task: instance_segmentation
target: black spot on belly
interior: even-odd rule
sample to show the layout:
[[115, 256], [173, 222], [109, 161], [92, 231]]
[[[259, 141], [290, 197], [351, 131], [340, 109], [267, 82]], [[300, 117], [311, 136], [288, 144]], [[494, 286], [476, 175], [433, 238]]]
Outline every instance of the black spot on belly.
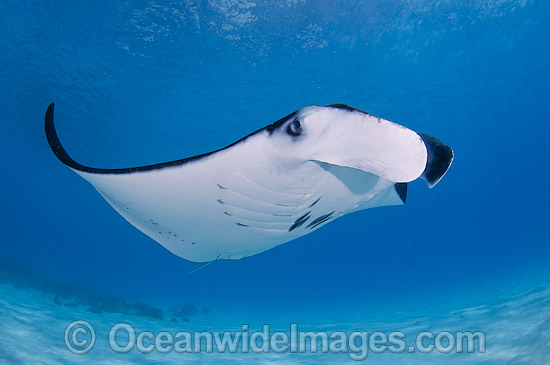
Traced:
[[319, 197], [316, 201], [312, 203], [309, 207], [310, 208], [317, 204], [321, 198]]
[[327, 221], [331, 218], [334, 213], [334, 211], [327, 214], [321, 216], [310, 222], [306, 228], [310, 228], [313, 229], [319, 225]]
[[311, 212], [312, 211], [308, 212], [296, 220], [289, 229], [288, 231], [290, 232], [295, 229], [300, 227], [301, 226], [309, 219]]

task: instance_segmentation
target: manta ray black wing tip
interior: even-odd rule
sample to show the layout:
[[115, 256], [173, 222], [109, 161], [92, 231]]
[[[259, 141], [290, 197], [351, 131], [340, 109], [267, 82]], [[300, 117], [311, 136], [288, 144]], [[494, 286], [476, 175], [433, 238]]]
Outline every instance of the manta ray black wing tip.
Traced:
[[399, 196], [399, 197], [403, 203], [404, 204], [406, 204], [407, 193], [407, 189], [408, 187], [407, 183], [396, 183], [394, 186], [396, 191]]
[[84, 171], [88, 170], [89, 168], [79, 164], [70, 157], [62, 145], [59, 139], [55, 129], [54, 120], [54, 103], [51, 103], [48, 107], [45, 116], [45, 131], [48, 142], [51, 149], [58, 159], [66, 165], [74, 169]]
[[62, 145], [55, 130], [54, 119], [54, 102], [48, 106], [45, 116], [45, 131], [47, 139], [51, 149], [58, 159], [63, 163], [74, 170], [96, 174], [126, 174], [151, 171], [171, 167], [184, 165], [184, 164], [197, 161], [221, 151], [229, 148], [235, 145], [251, 136], [264, 130], [265, 129], [261, 129], [224, 148], [215, 151], [192, 157], [155, 164], [135, 167], [110, 169], [106, 168], [96, 168], [83, 165], [73, 160], [68, 154]]

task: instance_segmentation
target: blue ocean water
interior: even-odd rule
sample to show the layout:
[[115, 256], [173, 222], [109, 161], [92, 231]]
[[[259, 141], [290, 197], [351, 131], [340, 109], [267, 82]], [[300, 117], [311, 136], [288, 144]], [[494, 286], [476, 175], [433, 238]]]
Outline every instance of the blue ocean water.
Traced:
[[[379, 315], [374, 325], [383, 330], [423, 317], [422, 327], [488, 331], [488, 356], [502, 353], [502, 332], [526, 330], [497, 325], [519, 299], [522, 309], [509, 314], [517, 323], [533, 323], [528, 336], [506, 357], [486, 357], [494, 363], [506, 363], [521, 355], [523, 361], [548, 362], [550, 323], [548, 297], [550, 253], [548, 197], [549, 120], [546, 108], [550, 94], [550, 3], [536, 0], [406, 1], [210, 0], [96, 2], [88, 4], [68, 1], [5, 1], [0, 3], [2, 108], [1, 179], [1, 253], [5, 300], [0, 308], [2, 359], [16, 363], [24, 359], [5, 345], [22, 324], [41, 318], [28, 336], [47, 332], [47, 321], [55, 321], [61, 329], [40, 343], [62, 349], [50, 361], [84, 361], [119, 356], [105, 346], [79, 358], [63, 347], [63, 326], [83, 316], [84, 309], [67, 310], [53, 299], [57, 292], [69, 285], [73, 293], [94, 292], [162, 309], [167, 322], [167, 308], [191, 303], [212, 313], [196, 319], [197, 328], [234, 329], [237, 323], [273, 322], [282, 328], [297, 318], [307, 327], [348, 330], [358, 324], [373, 326], [360, 315]], [[244, 260], [215, 262], [192, 274], [186, 274], [200, 265], [176, 257], [128, 224], [84, 181], [60, 163], [51, 152], [44, 134], [44, 112], [49, 103], [56, 102], [56, 126], [61, 140], [73, 158], [86, 165], [109, 168], [139, 166], [183, 158], [218, 149], [307, 105], [345, 103], [438, 138], [453, 147], [456, 156], [450, 171], [433, 190], [420, 181], [410, 183], [406, 206], [378, 208], [348, 215], [305, 237]], [[121, 313], [92, 316], [89, 322], [112, 323], [131, 318]], [[481, 307], [491, 315], [468, 317], [468, 328], [455, 313]], [[399, 363], [435, 362], [434, 356], [412, 360], [404, 356]], [[260, 358], [225, 355], [222, 360], [256, 361]], [[150, 328], [157, 331], [174, 323], [154, 322]], [[271, 356], [266, 361], [289, 361], [294, 358]], [[116, 360], [139, 363], [140, 356]], [[533, 351], [524, 354], [521, 346], [532, 345]], [[30, 291], [44, 289], [45, 297]], [[321, 361], [314, 357], [295, 361]]]

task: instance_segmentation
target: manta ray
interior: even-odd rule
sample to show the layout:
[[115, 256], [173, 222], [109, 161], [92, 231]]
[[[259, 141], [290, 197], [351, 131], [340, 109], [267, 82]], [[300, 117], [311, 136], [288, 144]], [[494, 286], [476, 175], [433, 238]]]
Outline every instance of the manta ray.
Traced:
[[429, 135], [417, 132], [344, 104], [305, 107], [221, 149], [196, 156], [147, 166], [107, 169], [84, 166], [73, 160], [61, 144], [54, 126], [54, 103], [46, 110], [45, 131], [50, 147], [59, 160], [91, 184], [112, 207], [132, 225], [177, 256], [196, 262], [209, 262], [220, 259], [236, 260], [257, 254], [310, 233], [347, 214], [370, 208], [405, 204], [408, 183], [421, 177], [430, 188], [437, 184], [451, 165], [454, 155], [450, 147]]

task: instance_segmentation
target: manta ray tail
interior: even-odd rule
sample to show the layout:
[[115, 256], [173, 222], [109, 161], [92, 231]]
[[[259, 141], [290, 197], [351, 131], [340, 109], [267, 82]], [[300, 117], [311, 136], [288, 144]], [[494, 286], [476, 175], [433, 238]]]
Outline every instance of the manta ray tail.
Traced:
[[209, 261], [194, 269], [188, 272], [187, 271], [187, 275], [191, 274], [198, 271], [202, 269], [213, 262], [219, 259], [220, 255], [219, 254], [217, 258], [216, 256], [216, 259]]
[[454, 157], [452, 149], [448, 146], [437, 139], [426, 134], [421, 133], [417, 133], [422, 139], [426, 147], [428, 156], [426, 166], [421, 178], [426, 181], [426, 182], [430, 188], [434, 187], [442, 178], [450, 167]]

